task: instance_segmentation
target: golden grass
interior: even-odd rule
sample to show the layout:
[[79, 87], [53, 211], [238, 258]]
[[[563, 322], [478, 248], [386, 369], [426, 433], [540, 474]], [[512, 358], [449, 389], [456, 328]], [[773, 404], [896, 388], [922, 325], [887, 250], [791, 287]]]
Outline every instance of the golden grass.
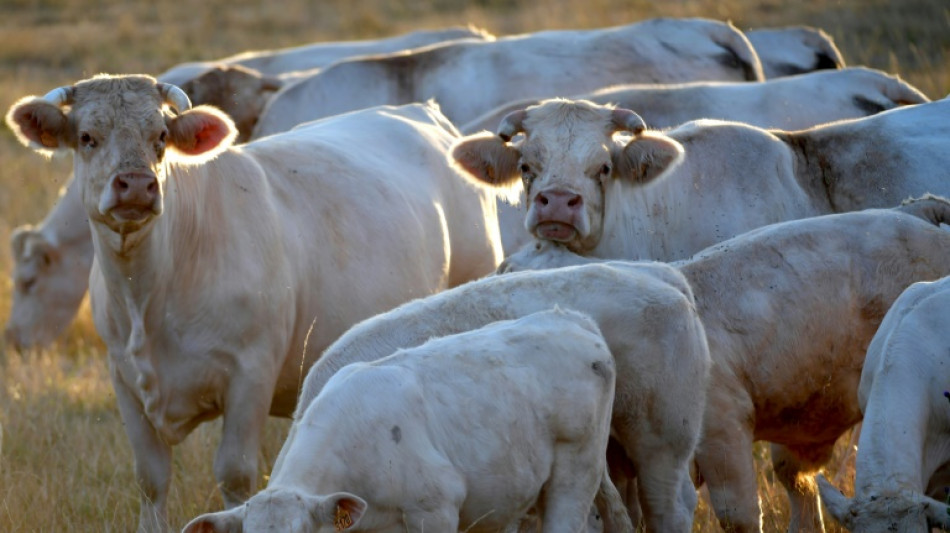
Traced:
[[[806, 24], [822, 27], [834, 37], [850, 65], [863, 64], [898, 74], [936, 100], [950, 93], [950, 8], [944, 0], [677, 0], [662, 2], [646, 0], [534, 0], [430, 0], [426, 2], [367, 0], [288, 0], [276, 4], [247, 0], [208, 0], [196, 3], [58, 0], [5, 0], [0, 21], [0, 109], [6, 110], [16, 99], [101, 72], [160, 72], [182, 61], [221, 57], [246, 50], [289, 46], [315, 41], [378, 37], [416, 29], [473, 23], [500, 34], [555, 28], [585, 28], [613, 25], [659, 16], [699, 16], [729, 20], [741, 28]], [[50, 350], [24, 356], [7, 352], [0, 362], [0, 422], [4, 431], [0, 460], [0, 531], [127, 531], [135, 527], [138, 504], [129, 448], [115, 405], [102, 344], [96, 337], [86, 305], [62, 342]], [[9, 234], [16, 225], [42, 220], [70, 169], [69, 157], [46, 161], [17, 144], [8, 128], [0, 128], [0, 324], [7, 321], [11, 299]], [[173, 527], [179, 527], [196, 514], [221, 507], [210, 468], [220, 426], [214, 422], [200, 428], [176, 450], [169, 514]], [[786, 519], [787, 504], [783, 490], [773, 482], [766, 445], [755, 446], [766, 531], [780, 531]], [[260, 464], [271, 466], [287, 428], [287, 421], [271, 421]], [[852, 483], [853, 461], [846, 461], [847, 446], [840, 443], [830, 473], [845, 488]], [[718, 530], [711, 510], [701, 502], [694, 531]]]

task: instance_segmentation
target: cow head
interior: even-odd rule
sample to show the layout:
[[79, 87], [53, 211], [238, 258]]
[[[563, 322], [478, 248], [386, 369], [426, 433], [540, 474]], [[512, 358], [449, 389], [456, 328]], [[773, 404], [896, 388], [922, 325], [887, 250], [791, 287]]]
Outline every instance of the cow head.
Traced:
[[[581, 101], [554, 99], [509, 114], [503, 119], [496, 136], [485, 132], [460, 139], [452, 149], [452, 157], [457, 165], [477, 181], [498, 188], [512, 187], [520, 177], [526, 196], [526, 229], [539, 239], [561, 242], [574, 252], [582, 254], [596, 247], [604, 231], [605, 197], [612, 180], [624, 180], [634, 184], [643, 184], [658, 178], [682, 159], [682, 147], [668, 138], [647, 133], [642, 119], [633, 111]], [[634, 134], [626, 142], [613, 138], [620, 131]], [[518, 133], [523, 133], [523, 140], [510, 142]]]
[[245, 505], [230, 510], [202, 515], [187, 524], [181, 533], [240, 533], [244, 531], [261, 532], [268, 531], [294, 533], [329, 531], [349, 531], [355, 529], [367, 507], [366, 501], [347, 493], [337, 493], [326, 496], [313, 496], [286, 489], [267, 489], [252, 497]]
[[79, 184], [82, 201], [90, 221], [104, 225], [116, 232], [126, 234], [140, 229], [162, 212], [164, 187], [167, 170], [166, 148], [170, 147], [187, 159], [199, 161], [215, 156], [232, 142], [236, 132], [231, 120], [212, 107], [190, 108], [190, 102], [184, 92], [176, 86], [160, 83], [147, 76], [115, 76], [101, 75], [70, 86], [57, 88], [43, 97], [27, 97], [14, 104], [7, 115], [7, 121], [22, 143], [42, 153], [69, 150], [75, 151], [74, 164], [75, 178]]
[[222, 110], [231, 117], [239, 131], [237, 142], [248, 141], [264, 107], [274, 92], [280, 89], [283, 81], [271, 76], [266, 76], [255, 70], [237, 65], [219, 65], [211, 68], [188, 82], [182, 84], [181, 87], [195, 105], [212, 105]]
[[894, 531], [930, 531], [930, 527], [950, 528], [950, 506], [922, 494], [904, 490], [900, 491], [867, 495], [850, 499], [845, 496], [820, 474], [817, 478], [821, 499], [830, 514], [847, 529], [856, 533], [884, 533]]
[[13, 304], [9, 321], [4, 332], [5, 341], [15, 349], [28, 349], [50, 344], [63, 332], [77, 312], [88, 286], [89, 267], [92, 261], [91, 254], [64, 252], [62, 244], [53, 242], [41, 232], [29, 226], [21, 226], [14, 231], [11, 240], [13, 256], [15, 262], [13, 276], [14, 285]]

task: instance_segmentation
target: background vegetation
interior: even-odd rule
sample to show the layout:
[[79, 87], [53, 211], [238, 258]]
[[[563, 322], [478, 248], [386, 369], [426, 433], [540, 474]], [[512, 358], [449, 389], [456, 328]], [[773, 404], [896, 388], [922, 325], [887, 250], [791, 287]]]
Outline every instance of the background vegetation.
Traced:
[[[247, 50], [291, 46], [316, 41], [373, 38], [419, 29], [472, 23], [498, 35], [556, 28], [587, 28], [623, 24], [651, 17], [707, 17], [731, 21], [741, 29], [804, 24], [821, 27], [833, 36], [849, 64], [870, 66], [898, 74], [936, 100], [950, 93], [950, 7], [945, 0], [664, 0], [547, 0], [345, 0], [261, 2], [249, 0], [206, 0], [202, 2], [129, 2], [125, 0], [0, 0], [0, 110], [5, 111], [16, 99], [103, 72], [157, 74], [180, 62], [221, 57]], [[116, 408], [102, 348], [86, 308], [63, 342], [46, 352], [22, 355], [7, 351], [0, 363], [0, 422], [4, 431], [0, 460], [0, 531], [129, 531], [137, 520], [138, 496], [131, 469], [131, 454]], [[39, 222], [53, 203], [71, 165], [69, 158], [46, 161], [17, 144], [8, 128], [1, 127], [0, 138], [0, 324], [7, 321], [11, 299], [9, 234], [16, 225]], [[196, 514], [221, 507], [210, 467], [218, 429], [217, 423], [202, 427], [177, 449], [170, 512], [173, 527], [179, 527]], [[761, 496], [767, 531], [783, 530], [787, 506], [783, 491], [772, 483], [765, 447], [759, 447]], [[849, 443], [842, 442], [830, 470], [841, 485], [850, 486], [853, 469]], [[274, 420], [262, 453], [266, 465], [272, 464], [288, 423]], [[712, 513], [703, 505], [697, 514], [696, 531], [717, 530]]]

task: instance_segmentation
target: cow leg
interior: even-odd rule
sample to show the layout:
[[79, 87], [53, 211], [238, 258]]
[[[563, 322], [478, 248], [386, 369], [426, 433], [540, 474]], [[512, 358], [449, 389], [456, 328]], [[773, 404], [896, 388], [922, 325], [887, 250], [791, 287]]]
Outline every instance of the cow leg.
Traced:
[[789, 532], [812, 531], [824, 531], [821, 507], [813, 478], [810, 474], [814, 473], [831, 458], [834, 446], [834, 440], [831, 443], [798, 448], [791, 448], [778, 444], [771, 444], [772, 463], [777, 478], [786, 490], [789, 498], [790, 514]]
[[[610, 478], [605, 468], [594, 502], [602, 521], [602, 529], [604, 533], [632, 533], [634, 528], [618, 490]], [[588, 519], [588, 531], [595, 530]]]
[[728, 420], [738, 420], [730, 416], [721, 417], [722, 413], [717, 413], [718, 424], [706, 424], [704, 435], [696, 454], [696, 460], [701, 475], [707, 486], [711, 503], [723, 529], [728, 532], [761, 532], [761, 516], [758, 500], [755, 467], [752, 454], [753, 437], [750, 430], [738, 424], [727, 424]]
[[215, 456], [213, 469], [226, 509], [240, 505], [248, 499], [254, 491], [258, 469], [258, 455], [263, 428], [267, 418], [273, 390], [236, 380], [231, 383], [229, 399], [223, 418], [222, 437]]
[[[601, 482], [606, 473], [606, 467], [599, 469], [587, 468], [591, 459], [596, 460], [602, 452], [595, 451], [593, 446], [585, 446], [557, 445], [554, 450], [554, 460], [550, 477], [545, 484], [541, 500], [542, 516], [542, 532], [547, 533], [576, 533], [586, 529], [588, 516], [594, 500], [601, 488]], [[614, 488], [614, 495], [619, 500]]]
[[639, 505], [636, 474], [633, 464], [626, 454], [626, 450], [615, 438], [611, 437], [608, 442], [607, 453], [607, 462], [610, 477], [613, 481], [626, 507], [629, 518], [634, 526], [638, 526], [642, 519], [642, 513]]
[[133, 451], [136, 478], [141, 492], [140, 511], [138, 526], [138, 533], [165, 532], [169, 530], [166, 511], [166, 502], [172, 475], [172, 449], [159, 436], [146, 416], [142, 405], [137, 398], [113, 371], [112, 380], [117, 402], [125, 431]]

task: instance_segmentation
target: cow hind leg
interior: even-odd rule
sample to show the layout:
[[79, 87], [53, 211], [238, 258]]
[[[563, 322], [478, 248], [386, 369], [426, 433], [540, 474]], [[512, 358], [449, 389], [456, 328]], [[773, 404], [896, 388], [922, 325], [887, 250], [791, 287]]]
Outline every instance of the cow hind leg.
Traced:
[[[601, 482], [606, 470], [602, 449], [598, 452], [593, 445], [580, 446], [560, 445], [554, 449], [554, 462], [550, 476], [545, 484], [541, 497], [542, 519], [542, 532], [547, 533], [575, 533], [586, 529], [588, 516], [596, 496], [601, 489]], [[619, 500], [619, 494], [613, 493]]]
[[789, 500], [790, 514], [789, 532], [814, 531], [819, 532], [824, 531], [823, 517], [815, 483], [812, 475], [824, 464], [830, 460], [833, 451], [834, 441], [826, 444], [792, 448], [777, 444], [771, 444], [772, 463], [776, 476], [787, 492]]
[[705, 433], [696, 454], [696, 459], [700, 474], [707, 485], [710, 501], [722, 527], [726, 532], [749, 533], [761, 532], [761, 512], [759, 506], [755, 467], [752, 454], [752, 439], [751, 432], [735, 424], [707, 424]]

